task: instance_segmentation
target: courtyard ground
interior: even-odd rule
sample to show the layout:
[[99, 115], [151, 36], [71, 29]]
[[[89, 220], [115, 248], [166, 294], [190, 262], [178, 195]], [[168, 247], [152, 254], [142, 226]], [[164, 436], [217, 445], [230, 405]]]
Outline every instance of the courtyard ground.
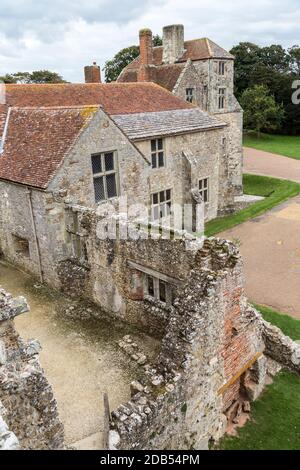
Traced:
[[294, 317], [300, 319], [300, 247], [299, 243], [300, 225], [300, 195], [274, 208], [265, 214], [219, 234], [219, 236], [239, 243], [245, 266], [245, 280], [246, 294], [251, 301], [271, 307]]
[[256, 133], [250, 132], [244, 136], [244, 146], [263, 151], [296, 159], [300, 159], [300, 136], [292, 136], [278, 135], [262, 134], [260, 138], [257, 137]]
[[117, 345], [117, 340], [128, 334], [143, 345], [143, 349], [150, 357], [156, 353], [157, 342], [151, 338], [122, 323], [108, 321], [102, 318], [95, 320], [71, 320], [64, 314], [69, 307], [74, 307], [74, 303], [57, 292], [35, 285], [31, 277], [7, 265], [0, 262], [0, 285], [14, 296], [23, 295], [27, 300], [31, 309], [29, 313], [17, 317], [15, 322], [18, 333], [25, 339], [38, 339], [42, 346], [40, 360], [49, 381], [53, 387], [58, 406], [60, 418], [65, 428], [66, 445], [81, 449], [101, 449], [103, 440], [103, 393], [108, 392], [111, 409], [115, 409], [123, 402], [130, 398], [130, 382], [136, 378], [136, 371]]
[[283, 156], [277, 155], [263, 151], [248, 148], [244, 148], [244, 172], [260, 175], [271, 176], [278, 178], [285, 179], [293, 181], [300, 182], [300, 143], [299, 145], [299, 160], [289, 159]]

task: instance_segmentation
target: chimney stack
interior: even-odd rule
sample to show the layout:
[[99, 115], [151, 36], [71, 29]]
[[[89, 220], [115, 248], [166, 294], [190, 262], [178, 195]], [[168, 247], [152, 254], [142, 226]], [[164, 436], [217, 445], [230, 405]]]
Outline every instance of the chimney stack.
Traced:
[[149, 29], [143, 29], [139, 31], [140, 53], [140, 66], [138, 72], [138, 81], [151, 81], [151, 73], [153, 69], [153, 46], [152, 31]]
[[184, 26], [180, 24], [176, 25], [165, 26], [163, 29], [163, 63], [172, 64], [179, 60], [182, 56], [184, 52]]
[[96, 62], [95, 63], [94, 61], [92, 66], [86, 66], [84, 67], [85, 83], [101, 83], [101, 75], [100, 66], [98, 66]]

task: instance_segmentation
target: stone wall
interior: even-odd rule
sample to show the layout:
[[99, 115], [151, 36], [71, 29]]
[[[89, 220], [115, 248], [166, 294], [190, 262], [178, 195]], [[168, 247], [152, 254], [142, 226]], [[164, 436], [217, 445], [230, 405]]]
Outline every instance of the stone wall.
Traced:
[[119, 344], [124, 351], [141, 365], [139, 380], [132, 383], [132, 396], [130, 401], [122, 405], [112, 413], [110, 436], [110, 449], [151, 449], [155, 450], [172, 449], [207, 449], [211, 441], [216, 441], [231, 427], [245, 422], [251, 409], [250, 402], [257, 399], [268, 382], [268, 376], [274, 377], [282, 365], [299, 374], [300, 356], [300, 346], [283, 335], [281, 331], [264, 321], [259, 313], [248, 304], [243, 291], [243, 269], [239, 253], [231, 243], [219, 240], [211, 239], [205, 241], [203, 248], [196, 253], [191, 270], [174, 303], [162, 341], [160, 352], [155, 362], [150, 364], [128, 337]]
[[[226, 171], [223, 171], [222, 148], [222, 138], [227, 132], [226, 128], [190, 134], [168, 137], [164, 138], [165, 162], [165, 167], [156, 169], [152, 169], [149, 173], [150, 193], [158, 192], [164, 189], [172, 189], [173, 193], [173, 202], [179, 204], [191, 204], [191, 189], [198, 188], [199, 180], [205, 178], [209, 178], [209, 202], [206, 206], [205, 211], [205, 216], [206, 220], [210, 220], [216, 217], [220, 208], [233, 204], [233, 197], [228, 188], [228, 179], [226, 175]], [[149, 140], [136, 142], [136, 144], [143, 154], [150, 158], [151, 145]], [[187, 170], [185, 159], [189, 161], [189, 167]], [[221, 179], [223, 175], [227, 179]]]
[[14, 299], [1, 289], [0, 294], [0, 417], [0, 449], [13, 449], [20, 448], [29, 450], [58, 449], [64, 449], [64, 431], [58, 416], [57, 405], [53, 395], [52, 387], [47, 380], [40, 365], [38, 355], [40, 348], [39, 342], [33, 340], [26, 342], [22, 340], [15, 330], [13, 320], [16, 316], [28, 312], [28, 307], [24, 298], [20, 297]]
[[[214, 115], [222, 121], [229, 125], [225, 128], [222, 137], [226, 138], [226, 142], [222, 153], [224, 158], [220, 160], [220, 170], [219, 181], [221, 188], [219, 200], [219, 213], [222, 214], [227, 212], [233, 210], [231, 190], [235, 196], [243, 193], [242, 172], [243, 155], [242, 144], [243, 120], [243, 113], [241, 108], [234, 95], [234, 60], [229, 60], [225, 61], [225, 75], [218, 75], [219, 60], [204, 60], [191, 63], [188, 61], [173, 91], [175, 95], [185, 100], [186, 88], [194, 87], [195, 93], [195, 103], [203, 109]], [[224, 110], [219, 110], [218, 105], [218, 96], [220, 87], [226, 87], [226, 104]]]
[[[250, 396], [244, 394], [244, 378], [263, 356], [264, 344], [259, 325], [247, 311], [247, 304], [243, 291], [243, 280], [241, 259], [235, 247], [228, 242], [212, 239], [205, 241], [203, 248], [197, 252], [185, 282], [179, 291], [170, 314], [162, 341], [159, 355], [154, 365], [144, 364], [144, 376], [140, 374], [139, 384], [133, 384], [131, 401], [123, 405], [113, 412], [110, 437], [111, 446], [120, 449], [199, 449], [208, 448], [209, 441], [218, 439], [225, 433], [229, 418], [225, 414], [236, 402], [246, 403]], [[263, 387], [265, 377], [251, 377], [251, 385], [257, 397]]]

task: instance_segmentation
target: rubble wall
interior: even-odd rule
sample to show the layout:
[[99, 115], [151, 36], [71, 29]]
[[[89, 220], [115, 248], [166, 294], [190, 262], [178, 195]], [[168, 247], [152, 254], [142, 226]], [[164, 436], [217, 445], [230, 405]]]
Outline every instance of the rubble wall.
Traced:
[[57, 405], [54, 397], [52, 388], [45, 376], [40, 364], [38, 354], [41, 347], [37, 341], [26, 342], [21, 339], [15, 329], [13, 320], [15, 316], [28, 312], [28, 307], [23, 297], [13, 298], [1, 288], [0, 293], [0, 419], [0, 449], [6, 449], [21, 448], [25, 450], [64, 449], [64, 431], [58, 416]]

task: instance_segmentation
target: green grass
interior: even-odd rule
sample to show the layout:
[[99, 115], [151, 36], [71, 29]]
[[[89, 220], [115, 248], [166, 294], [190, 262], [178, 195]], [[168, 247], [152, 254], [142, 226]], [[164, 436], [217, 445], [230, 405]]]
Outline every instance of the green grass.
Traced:
[[267, 386], [261, 398], [252, 404], [251, 415], [251, 419], [243, 428], [239, 429], [236, 437], [225, 436], [220, 442], [218, 448], [226, 450], [300, 450], [300, 377], [297, 376], [287, 371], [282, 371], [275, 379], [271, 385]]
[[[300, 377], [297, 376], [287, 371], [282, 371], [275, 379], [273, 383], [267, 387], [260, 399], [252, 404], [251, 419], [242, 429], [239, 429], [236, 437], [225, 436], [219, 443], [218, 448], [226, 450], [300, 450]], [[255, 305], [265, 319], [271, 323], [277, 326], [286, 334], [295, 340], [300, 340], [300, 321], [275, 311], [267, 307]]]
[[262, 134], [261, 138], [257, 138], [256, 133], [250, 133], [244, 136], [244, 146], [272, 153], [281, 155], [295, 159], [300, 159], [300, 136], [292, 136], [276, 135]]
[[263, 306], [255, 304], [253, 304], [256, 309], [260, 311], [262, 315], [265, 320], [281, 329], [283, 333], [291, 338], [295, 341], [300, 341], [300, 321], [293, 318], [287, 315], [278, 312], [268, 307]]
[[261, 176], [246, 174], [244, 177], [244, 190], [245, 194], [249, 194], [266, 197], [265, 199], [256, 203], [241, 211], [229, 216], [217, 218], [207, 223], [205, 229], [205, 234], [209, 237], [221, 232], [229, 229], [246, 221], [263, 214], [267, 211], [288, 199], [297, 195], [300, 194], [300, 184], [294, 182]]

